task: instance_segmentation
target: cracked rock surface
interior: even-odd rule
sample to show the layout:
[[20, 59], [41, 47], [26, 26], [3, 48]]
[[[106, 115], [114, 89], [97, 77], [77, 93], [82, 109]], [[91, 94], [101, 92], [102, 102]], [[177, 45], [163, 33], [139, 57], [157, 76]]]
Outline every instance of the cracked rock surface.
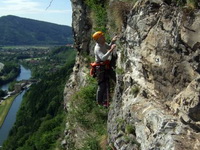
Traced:
[[[110, 143], [114, 143], [120, 150], [124, 149], [124, 145], [129, 146], [136, 140], [135, 144], [136, 146], [131, 149], [154, 150], [156, 149], [161, 150], [198, 149], [200, 137], [200, 117], [200, 111], [199, 68], [199, 58], [200, 24], [200, 12], [196, 12], [191, 16], [186, 16], [183, 11], [168, 5], [160, 5], [154, 8], [150, 8], [150, 4], [139, 5], [133, 10], [132, 10], [128, 16], [127, 24], [123, 32], [118, 50], [118, 55], [117, 66], [124, 70], [123, 74], [118, 75], [113, 101], [109, 115], [108, 127]], [[123, 126], [132, 125], [136, 133], [127, 135], [122, 126], [119, 126], [119, 119], [123, 120]], [[121, 135], [125, 136], [136, 135], [129, 142], [125, 142], [122, 138], [117, 136], [120, 131], [122, 131]], [[135, 96], [133, 89], [137, 86], [140, 92]]]
[[[108, 138], [109, 144], [119, 150], [198, 150], [200, 146], [200, 74], [200, 11], [194, 11], [191, 15], [181, 9], [171, 5], [171, 1], [167, 0], [139, 0], [132, 10], [127, 15], [127, 21], [122, 30], [122, 34], [117, 44], [117, 60], [116, 67], [123, 71], [116, 76], [117, 80], [111, 105], [109, 109], [108, 120]], [[79, 53], [84, 52], [92, 54], [92, 50], [90, 46], [91, 34], [91, 27], [90, 20], [86, 17], [88, 12], [81, 0], [71, 0], [73, 5], [73, 24], [75, 39], [75, 44], [79, 52], [77, 56], [77, 61], [70, 82], [66, 85], [65, 94], [65, 100], [66, 104], [71, 89], [78, 88], [85, 84], [85, 75], [84, 68], [87, 66], [83, 63], [84, 59]], [[79, 37], [85, 33], [85, 38]], [[67, 143], [65, 140], [63, 143]]]

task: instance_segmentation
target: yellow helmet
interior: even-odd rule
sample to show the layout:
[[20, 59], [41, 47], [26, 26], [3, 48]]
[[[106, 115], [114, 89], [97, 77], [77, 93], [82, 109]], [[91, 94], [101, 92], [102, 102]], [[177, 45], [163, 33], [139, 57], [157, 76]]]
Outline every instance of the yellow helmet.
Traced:
[[98, 32], [95, 32], [92, 36], [94, 40], [96, 40], [100, 37], [104, 35], [105, 34], [101, 31], [96, 31]]

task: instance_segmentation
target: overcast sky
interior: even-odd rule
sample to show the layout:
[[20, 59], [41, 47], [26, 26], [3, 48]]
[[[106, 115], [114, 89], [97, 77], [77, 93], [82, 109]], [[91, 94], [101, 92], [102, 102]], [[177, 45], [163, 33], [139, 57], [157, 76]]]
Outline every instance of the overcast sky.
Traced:
[[45, 21], [62, 25], [66, 25], [71, 26], [72, 19], [72, 15], [71, 4], [70, 0], [25, 0], [0, 0], [0, 16], [12, 15], [38, 20]]

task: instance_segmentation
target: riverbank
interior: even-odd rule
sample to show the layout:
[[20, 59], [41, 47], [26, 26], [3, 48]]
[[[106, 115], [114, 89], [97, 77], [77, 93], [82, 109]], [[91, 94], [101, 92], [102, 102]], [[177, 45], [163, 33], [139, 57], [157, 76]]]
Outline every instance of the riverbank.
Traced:
[[0, 105], [0, 127], [1, 127], [7, 115], [14, 100], [18, 94], [16, 94], [12, 96], [3, 101]]

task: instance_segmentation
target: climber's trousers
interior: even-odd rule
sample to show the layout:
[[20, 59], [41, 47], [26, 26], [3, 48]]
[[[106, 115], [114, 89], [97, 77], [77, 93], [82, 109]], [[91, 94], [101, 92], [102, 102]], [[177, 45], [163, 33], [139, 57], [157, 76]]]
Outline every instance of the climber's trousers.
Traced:
[[96, 96], [97, 102], [98, 104], [103, 105], [107, 103], [109, 99], [109, 82], [107, 81], [105, 82], [103, 82], [98, 85], [97, 93]]
[[105, 104], [108, 101], [109, 97], [109, 79], [108, 74], [109, 74], [108, 70], [106, 70], [104, 66], [98, 66], [96, 67], [97, 73], [98, 89], [97, 88], [96, 99], [97, 103], [101, 105]]

